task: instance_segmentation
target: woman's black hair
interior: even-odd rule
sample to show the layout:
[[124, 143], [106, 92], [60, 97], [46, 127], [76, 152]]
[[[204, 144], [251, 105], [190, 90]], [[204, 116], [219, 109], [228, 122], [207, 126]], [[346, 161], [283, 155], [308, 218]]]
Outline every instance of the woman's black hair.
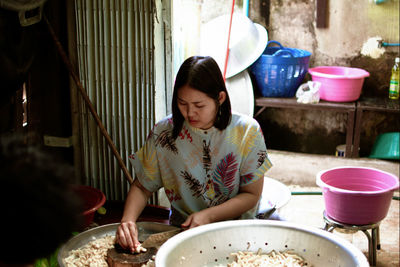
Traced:
[[[229, 97], [221, 71], [215, 60], [211, 57], [193, 56], [185, 60], [182, 64], [177, 74], [174, 87], [172, 103], [172, 115], [174, 126], [172, 136], [175, 140], [182, 129], [184, 118], [179, 109], [177, 101], [178, 95], [178, 90], [184, 86], [187, 85], [194, 89], [201, 91], [211, 98], [215, 100], [218, 110], [218, 114], [213, 126], [222, 131], [228, 126], [231, 118], [231, 106]], [[218, 100], [220, 92], [226, 92], [226, 100], [220, 105]]]

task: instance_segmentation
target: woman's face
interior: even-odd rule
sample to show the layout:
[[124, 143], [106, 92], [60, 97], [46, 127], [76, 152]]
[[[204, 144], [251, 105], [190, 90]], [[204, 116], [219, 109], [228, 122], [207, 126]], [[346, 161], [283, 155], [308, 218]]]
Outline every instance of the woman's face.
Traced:
[[[215, 100], [206, 95], [206, 94], [187, 85], [185, 85], [178, 90], [178, 97], [177, 101], [178, 107], [181, 113], [185, 119], [191, 126], [205, 130], [211, 128], [213, 125], [217, 114], [218, 108]], [[222, 104], [225, 99], [225, 93], [220, 91], [219, 103]]]

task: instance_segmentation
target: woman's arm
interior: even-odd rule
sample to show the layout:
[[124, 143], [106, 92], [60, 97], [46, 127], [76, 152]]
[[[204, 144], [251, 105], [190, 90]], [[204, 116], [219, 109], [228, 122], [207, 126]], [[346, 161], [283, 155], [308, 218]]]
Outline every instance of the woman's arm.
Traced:
[[255, 182], [245, 186], [240, 187], [239, 192], [236, 196], [223, 203], [219, 205], [202, 210], [202, 211], [191, 214], [187, 219], [182, 225], [185, 229], [186, 227], [191, 228], [201, 225], [219, 221], [227, 220], [237, 218], [247, 211], [254, 207], [259, 200], [262, 192], [264, 179], [262, 178]]
[[138, 231], [136, 226], [136, 222], [139, 216], [145, 207], [147, 203], [148, 198], [153, 194], [143, 187], [139, 181], [136, 178], [128, 193], [121, 222], [117, 230], [117, 241], [122, 247], [126, 249], [130, 249], [132, 252], [135, 251], [140, 243], [138, 240]]

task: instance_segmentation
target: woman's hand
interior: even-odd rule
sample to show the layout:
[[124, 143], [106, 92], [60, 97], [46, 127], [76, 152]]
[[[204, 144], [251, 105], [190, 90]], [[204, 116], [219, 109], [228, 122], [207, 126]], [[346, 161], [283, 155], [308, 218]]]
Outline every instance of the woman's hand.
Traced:
[[129, 250], [133, 253], [138, 252], [137, 250], [141, 248], [141, 245], [138, 239], [138, 232], [137, 227], [135, 222], [131, 221], [127, 221], [125, 222], [121, 222], [121, 223], [118, 227], [116, 234], [116, 240], [120, 245], [123, 248]]
[[210, 223], [238, 218], [245, 212], [256, 206], [259, 199], [261, 195], [263, 186], [263, 179], [260, 179], [248, 185], [240, 187], [239, 192], [236, 196], [216, 206], [210, 207], [198, 212], [191, 214], [181, 226], [184, 228], [191, 228], [202, 225]]
[[188, 228], [193, 228], [202, 225], [207, 224], [213, 222], [213, 221], [209, 214], [208, 209], [206, 209], [192, 214], [184, 221], [186, 222], [182, 223], [181, 227], [185, 229]]
[[116, 241], [120, 244], [122, 248], [129, 250], [133, 253], [135, 252], [140, 253], [138, 252], [146, 251], [142, 248], [138, 238], [138, 232], [136, 222], [140, 214], [146, 206], [147, 201], [149, 197], [152, 193], [145, 189], [140, 183], [137, 179], [136, 179], [131, 187], [126, 201], [123, 215], [121, 223], [118, 227], [116, 234]]

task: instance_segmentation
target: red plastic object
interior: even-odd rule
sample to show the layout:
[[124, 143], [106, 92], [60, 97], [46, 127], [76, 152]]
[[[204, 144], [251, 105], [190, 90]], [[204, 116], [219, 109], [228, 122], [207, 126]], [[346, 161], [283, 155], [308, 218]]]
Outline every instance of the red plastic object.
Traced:
[[339, 102], [347, 102], [356, 101], [360, 97], [364, 80], [364, 78], [370, 75], [367, 71], [359, 68], [355, 68], [335, 66], [321, 66], [317, 67], [311, 68], [307, 71], [311, 74], [313, 81], [321, 82], [320, 93], [320, 99], [328, 101]]
[[85, 221], [84, 224], [84, 228], [89, 226], [93, 221], [94, 215], [97, 210], [105, 204], [106, 198], [103, 192], [93, 187], [84, 185], [78, 185], [73, 187], [73, 190], [78, 194], [82, 201], [82, 213], [84, 217]]
[[398, 177], [390, 173], [376, 169], [364, 167], [339, 167], [322, 171], [317, 174], [316, 184], [322, 188], [326, 212], [329, 217], [339, 222], [354, 225], [362, 225], [376, 223], [384, 219], [388, 212], [394, 191], [399, 188], [399, 182]]
[[229, 24], [228, 35], [227, 46], [225, 60], [224, 65], [223, 78], [225, 82], [226, 80], [226, 74], [228, 62], [229, 56], [229, 49], [230, 37], [231, 33], [232, 21], [234, 10], [235, 4], [235, 0], [232, 1], [232, 6], [230, 16], [230, 20]]

